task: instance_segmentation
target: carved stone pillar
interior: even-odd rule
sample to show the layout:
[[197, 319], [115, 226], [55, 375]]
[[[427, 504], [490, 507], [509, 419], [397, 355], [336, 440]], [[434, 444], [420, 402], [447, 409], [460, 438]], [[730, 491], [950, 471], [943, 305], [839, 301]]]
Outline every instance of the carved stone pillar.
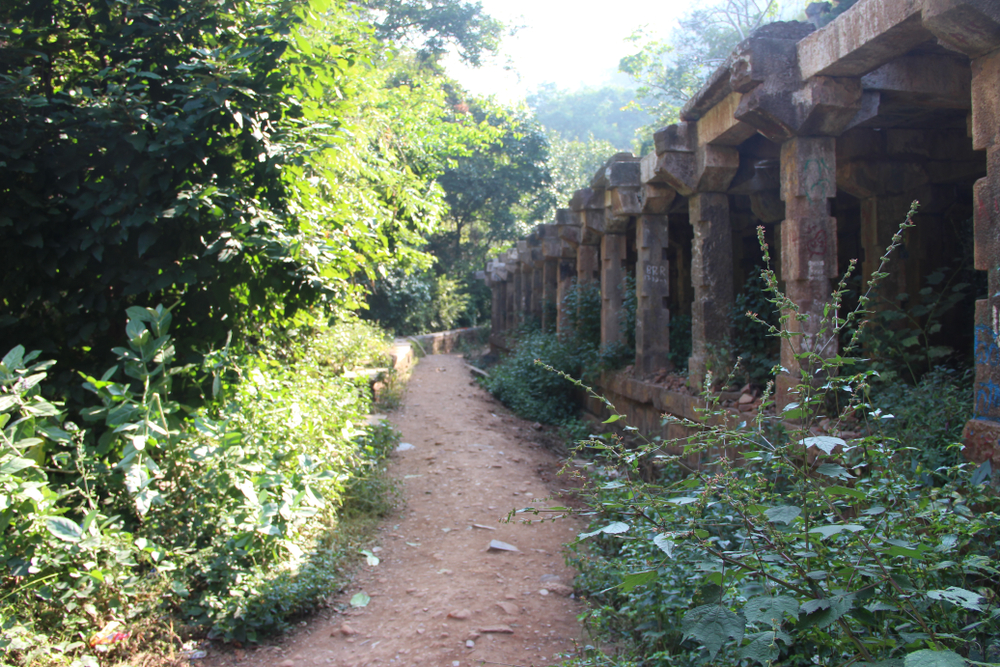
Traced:
[[623, 296], [621, 285], [624, 278], [624, 263], [627, 245], [625, 234], [606, 234], [601, 238], [601, 294], [602, 298], [601, 321], [601, 346], [605, 347], [612, 344], [624, 342], [624, 332], [621, 325], [620, 315], [623, 303]]
[[789, 372], [780, 374], [777, 381], [777, 398], [780, 406], [794, 399], [788, 397], [790, 389], [804, 381], [813, 381], [812, 368], [803, 368], [797, 355], [810, 351], [826, 357], [837, 354], [837, 342], [822, 311], [830, 299], [831, 279], [837, 276], [837, 244], [836, 219], [831, 217], [829, 200], [836, 195], [835, 139], [831, 137], [795, 137], [783, 142], [781, 152], [781, 196], [786, 208], [786, 218], [781, 224], [781, 276], [785, 282], [787, 295], [797, 305], [804, 321], [794, 316], [787, 320], [785, 328], [793, 334], [789, 340], [782, 341], [781, 364]]
[[730, 336], [729, 310], [734, 299], [732, 237], [728, 195], [717, 192], [704, 192], [692, 195], [689, 199], [690, 222], [693, 228], [691, 280], [694, 292], [692, 307], [692, 353], [688, 363], [689, 385], [696, 388], [703, 387], [706, 372], [710, 370], [716, 375], [728, 372], [729, 359], [723, 348]]

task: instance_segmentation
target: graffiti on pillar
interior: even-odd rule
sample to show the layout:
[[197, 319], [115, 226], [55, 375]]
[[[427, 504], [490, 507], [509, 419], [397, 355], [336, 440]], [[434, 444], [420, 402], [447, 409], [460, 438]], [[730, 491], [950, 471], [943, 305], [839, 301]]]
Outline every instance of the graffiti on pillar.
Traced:
[[644, 270], [644, 278], [647, 282], [654, 283], [664, 283], [668, 282], [668, 266], [649, 263], [646, 263]]
[[975, 328], [975, 361], [976, 365], [996, 366], [1000, 365], [1000, 348], [997, 344], [994, 333], [990, 326], [986, 325], [977, 325]]
[[812, 222], [809, 228], [806, 243], [806, 248], [809, 256], [813, 256], [826, 257], [828, 246], [827, 232], [824, 223]]
[[831, 169], [824, 158], [818, 158], [805, 161], [803, 177], [805, 181], [806, 197], [812, 204], [825, 199], [827, 190], [834, 181], [835, 178]]
[[1000, 420], [995, 414], [1000, 406], [1000, 386], [990, 379], [983, 382], [977, 383], [975, 394], [975, 404], [974, 417], [981, 418], [991, 419], [996, 421]]

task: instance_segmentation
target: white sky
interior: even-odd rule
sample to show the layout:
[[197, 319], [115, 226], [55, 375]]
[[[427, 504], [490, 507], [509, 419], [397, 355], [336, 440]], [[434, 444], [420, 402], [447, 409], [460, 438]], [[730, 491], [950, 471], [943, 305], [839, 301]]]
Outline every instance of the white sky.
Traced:
[[[495, 95], [505, 103], [522, 99], [542, 83], [553, 82], [561, 89], [574, 90], [586, 87], [599, 87], [608, 83], [627, 85], [628, 79], [617, 72], [619, 59], [635, 50], [625, 39], [641, 26], [648, 26], [649, 32], [658, 37], [666, 37], [681, 16], [700, 5], [710, 4], [711, 0], [607, 0], [598, 3], [592, 0], [480, 0], [486, 13], [510, 25], [523, 26], [515, 36], [505, 38], [502, 55], [495, 64], [485, 65], [477, 70], [463, 66], [456, 57], [446, 62], [449, 72], [475, 95]], [[779, 3], [785, 10], [800, 11], [806, 0], [785, 0]], [[505, 71], [504, 64], [508, 57], [514, 71]]]
[[[625, 39], [641, 26], [648, 24], [655, 34], [664, 36], [691, 5], [688, 0], [630, 0], [605, 2], [558, 0], [481, 0], [486, 13], [511, 25], [524, 26], [512, 37], [505, 37], [502, 55], [498, 62], [475, 70], [461, 65], [456, 58], [448, 62], [448, 71], [475, 95], [495, 95], [506, 102], [521, 99], [544, 82], [555, 82], [559, 88], [572, 90], [590, 86], [598, 87], [610, 82], [616, 74], [620, 58], [633, 51]], [[505, 56], [509, 57], [515, 71], [504, 71]]]

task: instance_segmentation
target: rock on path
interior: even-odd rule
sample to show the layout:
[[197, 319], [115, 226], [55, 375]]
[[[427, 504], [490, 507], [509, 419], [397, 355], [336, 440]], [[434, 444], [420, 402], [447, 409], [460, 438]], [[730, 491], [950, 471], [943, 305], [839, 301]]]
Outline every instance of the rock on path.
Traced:
[[[366, 608], [317, 616], [298, 633], [271, 647], [211, 657], [210, 665], [309, 667], [345, 667], [470, 666], [494, 663], [536, 667], [555, 664], [583, 637], [576, 616], [583, 608], [572, 596], [573, 573], [564, 563], [560, 548], [584, 528], [575, 517], [542, 523], [498, 522], [509, 512], [557, 494], [567, 481], [555, 475], [559, 461], [532, 440], [539, 436], [530, 424], [514, 417], [474, 383], [459, 355], [440, 355], [423, 358], [414, 370], [401, 408], [389, 418], [413, 447], [393, 454], [389, 472], [404, 485], [406, 505], [380, 528], [379, 566], [361, 564], [354, 580], [334, 606], [346, 605], [353, 594], [364, 591], [372, 598]], [[492, 541], [518, 550], [490, 548]], [[566, 497], [546, 504], [566, 505]]]

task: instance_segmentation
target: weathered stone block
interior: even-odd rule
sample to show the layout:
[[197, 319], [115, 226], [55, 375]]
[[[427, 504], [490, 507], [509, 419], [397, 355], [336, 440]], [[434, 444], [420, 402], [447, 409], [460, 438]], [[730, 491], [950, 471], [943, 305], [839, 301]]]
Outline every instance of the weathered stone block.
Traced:
[[814, 28], [811, 24], [799, 22], [777, 22], [762, 27], [736, 47], [730, 71], [730, 87], [737, 92], [744, 93], [763, 82], [768, 78], [794, 67], [796, 55], [796, 43], [812, 32]]
[[667, 187], [662, 187], [654, 183], [645, 183], [640, 191], [640, 198], [642, 206], [642, 213], [656, 215], [661, 215], [666, 214], [673, 202], [677, 193], [673, 188]]
[[706, 112], [697, 123], [697, 133], [699, 145], [712, 144], [722, 146], [738, 146], [756, 133], [756, 128], [735, 118], [734, 114], [739, 105], [742, 95], [735, 91]]
[[829, 217], [825, 218], [809, 217], [810, 218], [786, 219], [781, 223], [782, 245], [782, 278], [786, 281], [825, 281], [829, 278], [837, 276], [837, 252], [836, 219]]
[[681, 122], [660, 129], [654, 133], [655, 152], [659, 154], [667, 152], [694, 152], [697, 145], [697, 129], [695, 123]]
[[624, 159], [612, 162], [606, 167], [605, 173], [607, 181], [605, 188], [634, 187], [640, 185], [640, 167], [639, 160], [628, 153], [628, 160]]
[[739, 153], [737, 149], [725, 146], [704, 145], [699, 147], [695, 154], [696, 158], [695, 175], [697, 185], [695, 189], [699, 192], [725, 192], [728, 188], [739, 167]]
[[996, 82], [1000, 81], [1000, 50], [972, 61], [972, 128], [973, 147], [977, 150], [983, 150], [1000, 144], [1000, 85]]
[[836, 176], [835, 139], [828, 137], [799, 137], [783, 142], [781, 152], [781, 171], [782, 175], [781, 198], [787, 202], [794, 197], [804, 197], [810, 201], [815, 202], [835, 197], [837, 180]]
[[616, 187], [605, 190], [605, 233], [623, 233], [627, 227], [631, 218], [641, 214], [642, 206], [639, 187]]
[[932, 39], [932, 34], [921, 24], [921, 0], [860, 0], [856, 5], [823, 28], [801, 40], [797, 46], [797, 56], [802, 78], [807, 79], [817, 75], [830, 76], [859, 76], [867, 73], [887, 62], [908, 52], [918, 45]]
[[922, 15], [923, 25], [941, 40], [971, 57], [978, 57], [996, 49], [1000, 48], [1000, 5], [994, 0], [924, 0]]
[[907, 99], [923, 106], [964, 109], [970, 108], [971, 71], [967, 60], [959, 56], [950, 57], [939, 54], [929, 55], [922, 54], [904, 56], [885, 64], [861, 78], [861, 85], [866, 90], [874, 90], [894, 93], [897, 99]]
[[785, 217], [785, 206], [783, 201], [781, 200], [779, 190], [775, 187], [774, 189], [755, 192], [750, 195], [751, 209], [754, 214], [762, 223], [771, 224], [782, 221]]

